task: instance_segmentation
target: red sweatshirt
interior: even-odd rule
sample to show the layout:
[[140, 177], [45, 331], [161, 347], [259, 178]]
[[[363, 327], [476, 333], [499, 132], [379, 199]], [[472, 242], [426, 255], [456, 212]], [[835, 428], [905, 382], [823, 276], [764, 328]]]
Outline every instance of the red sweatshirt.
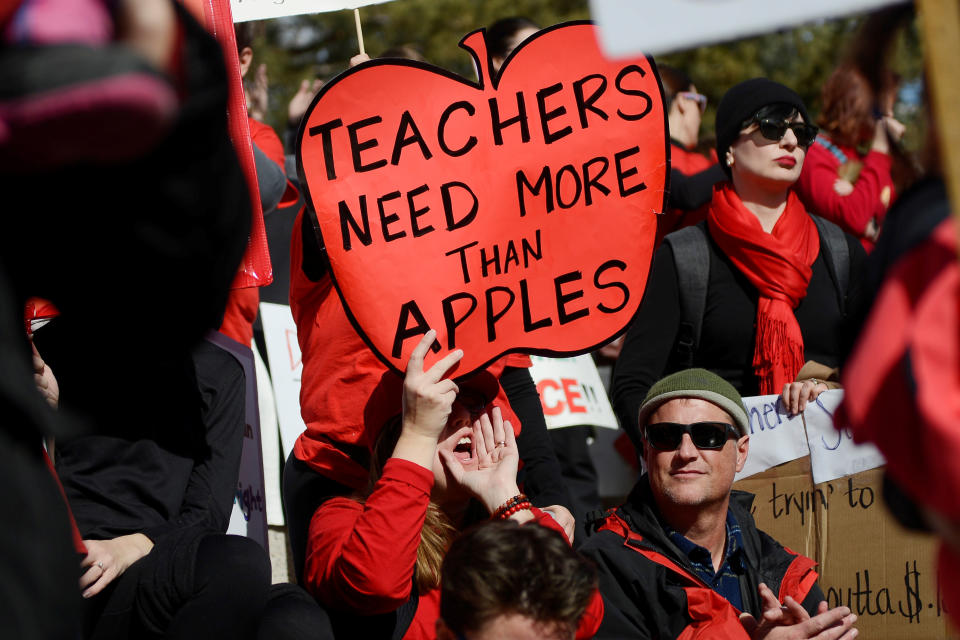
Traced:
[[[394, 611], [410, 598], [418, 546], [433, 483], [433, 472], [417, 464], [392, 457], [385, 465], [383, 474], [364, 504], [348, 498], [334, 498], [324, 503], [313, 516], [310, 526], [304, 574], [305, 586], [321, 603], [329, 607], [373, 615]], [[417, 611], [404, 640], [435, 640], [436, 622], [439, 616], [440, 588], [420, 595]], [[576, 638], [589, 638], [596, 632], [603, 615], [602, 601], [597, 591], [581, 621]], [[535, 523], [563, 533], [563, 528], [548, 514], [534, 507]]]
[[844, 230], [861, 239], [862, 244], [869, 250], [874, 245], [863, 238], [866, 227], [871, 219], [875, 218], [880, 225], [895, 195], [891, 175], [892, 158], [888, 155], [873, 150], [865, 156], [860, 156], [854, 148], [836, 146], [851, 161], [862, 161], [863, 165], [852, 193], [843, 197], [835, 191], [834, 184], [838, 177], [838, 170], [841, 164], [840, 160], [818, 140], [807, 151], [800, 178], [794, 187], [808, 211], [836, 223]]

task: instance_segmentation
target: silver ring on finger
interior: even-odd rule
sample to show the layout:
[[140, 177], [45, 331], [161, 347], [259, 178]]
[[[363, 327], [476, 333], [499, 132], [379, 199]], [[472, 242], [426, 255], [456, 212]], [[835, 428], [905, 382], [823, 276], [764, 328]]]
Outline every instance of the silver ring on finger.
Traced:
[[503, 447], [505, 446], [505, 442], [503, 441], [501, 441], [496, 443], [496, 447]]
[[97, 564], [97, 565], [101, 570], [102, 571], [104, 569], [102, 561], [98, 561]]

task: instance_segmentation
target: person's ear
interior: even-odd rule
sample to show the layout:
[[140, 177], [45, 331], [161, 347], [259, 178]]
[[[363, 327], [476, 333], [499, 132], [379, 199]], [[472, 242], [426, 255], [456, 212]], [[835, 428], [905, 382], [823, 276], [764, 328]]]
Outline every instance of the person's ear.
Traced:
[[739, 472], [743, 469], [747, 458], [749, 446], [749, 435], [744, 435], [737, 442], [737, 460], [736, 471]]
[[251, 47], [248, 46], [239, 51], [238, 55], [239, 59], [239, 64], [241, 77], [244, 77], [252, 64], [254, 53]]

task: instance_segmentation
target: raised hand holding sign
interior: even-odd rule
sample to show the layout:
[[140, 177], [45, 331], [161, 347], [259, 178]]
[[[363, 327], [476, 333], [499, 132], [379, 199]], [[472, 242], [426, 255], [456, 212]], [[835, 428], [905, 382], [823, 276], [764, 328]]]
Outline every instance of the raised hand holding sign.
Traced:
[[546, 29], [523, 43], [505, 62], [498, 77], [492, 73], [481, 30], [468, 35], [461, 44], [473, 55], [481, 77], [474, 83], [427, 64], [405, 60], [375, 60], [349, 70], [322, 88], [305, 116], [298, 138], [298, 165], [348, 316], [377, 355], [398, 373], [429, 326], [439, 330], [433, 352], [465, 349], [458, 374], [465, 374], [512, 350], [559, 356], [580, 353], [601, 345], [625, 329], [642, 298], [652, 254], [657, 213], [663, 209], [669, 154], [662, 94], [654, 66], [647, 57], [610, 62], [598, 50], [594, 26], [578, 22]]

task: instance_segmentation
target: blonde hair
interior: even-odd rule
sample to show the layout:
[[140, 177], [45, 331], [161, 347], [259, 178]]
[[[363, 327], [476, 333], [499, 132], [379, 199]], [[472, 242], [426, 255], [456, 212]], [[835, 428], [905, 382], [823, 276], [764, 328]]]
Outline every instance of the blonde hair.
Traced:
[[[427, 508], [418, 546], [415, 568], [415, 581], [420, 594], [439, 587], [441, 582], [441, 569], [444, 557], [457, 531], [453, 523], [437, 504], [431, 500]], [[370, 481], [367, 491], [360, 501], [364, 501], [370, 494], [382, 474], [384, 465], [391, 456], [399, 438], [402, 424], [401, 417], [398, 415], [387, 421], [375, 443], [370, 468]]]

